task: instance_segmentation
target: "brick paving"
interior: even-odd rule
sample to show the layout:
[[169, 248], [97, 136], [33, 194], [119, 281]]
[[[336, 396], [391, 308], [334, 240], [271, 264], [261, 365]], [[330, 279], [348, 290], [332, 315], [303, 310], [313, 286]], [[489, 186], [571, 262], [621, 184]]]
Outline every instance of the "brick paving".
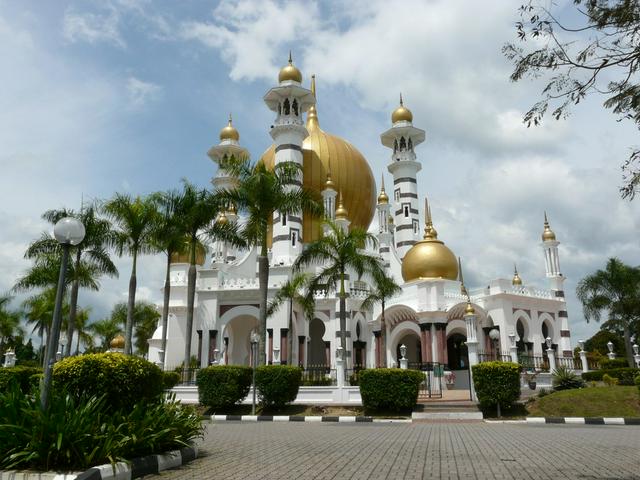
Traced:
[[226, 422], [208, 425], [205, 439], [200, 443], [201, 457], [190, 464], [146, 479], [279, 479], [421, 479], [425, 478], [456, 479], [561, 479], [640, 480], [640, 426], [591, 426], [464, 423], [360, 424], [245, 423]]

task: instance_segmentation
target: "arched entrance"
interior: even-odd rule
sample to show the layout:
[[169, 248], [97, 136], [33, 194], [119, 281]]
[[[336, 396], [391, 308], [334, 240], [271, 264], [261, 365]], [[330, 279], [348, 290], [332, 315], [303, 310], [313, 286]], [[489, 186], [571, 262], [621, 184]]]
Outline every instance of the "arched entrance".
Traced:
[[465, 370], [469, 368], [468, 349], [466, 343], [466, 336], [459, 333], [452, 333], [447, 339], [448, 366], [450, 370]]
[[326, 329], [323, 321], [315, 317], [309, 324], [308, 364], [309, 365], [323, 365], [327, 364], [326, 345], [325, 341], [323, 339]]
[[408, 331], [401, 336], [396, 344], [395, 351], [396, 358], [399, 366], [399, 361], [402, 357], [399, 346], [404, 345], [407, 347], [406, 356], [410, 365], [413, 364], [415, 365], [421, 362], [421, 343], [419, 335], [412, 331]]
[[228, 337], [227, 354], [227, 363], [233, 365], [250, 365], [251, 355], [251, 348], [250, 339], [252, 331], [256, 330], [258, 326], [258, 322], [256, 318], [249, 315], [241, 315], [231, 320], [226, 326], [224, 333], [225, 340]]

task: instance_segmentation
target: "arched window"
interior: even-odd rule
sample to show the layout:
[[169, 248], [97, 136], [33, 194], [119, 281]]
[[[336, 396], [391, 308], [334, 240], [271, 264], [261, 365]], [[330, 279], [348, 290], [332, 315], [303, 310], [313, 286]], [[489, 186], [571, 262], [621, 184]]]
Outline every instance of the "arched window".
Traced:
[[408, 143], [408, 147], [409, 151], [412, 151], [413, 150], [413, 146], [411, 138], [409, 138]]
[[406, 141], [404, 137], [401, 137], [400, 142], [400, 151], [404, 151], [406, 148]]
[[292, 107], [294, 115], [297, 116], [298, 116], [298, 103], [296, 99], [294, 99], [292, 103]]
[[290, 104], [289, 99], [285, 99], [283, 107], [283, 111], [284, 115], [289, 115], [290, 113]]
[[282, 113], [282, 104], [280, 103], [278, 103], [278, 115], [281, 115]]
[[549, 335], [549, 329], [546, 321], [542, 323], [542, 329], [541, 327], [542, 332], [543, 340], [547, 338]]
[[291, 234], [291, 238], [292, 246], [294, 247], [296, 246], [297, 234], [295, 231], [292, 231]]
[[393, 153], [396, 153], [398, 149], [398, 143], [397, 139], [394, 139]]
[[404, 217], [407, 218], [409, 217], [409, 207], [408, 205], [404, 205]]

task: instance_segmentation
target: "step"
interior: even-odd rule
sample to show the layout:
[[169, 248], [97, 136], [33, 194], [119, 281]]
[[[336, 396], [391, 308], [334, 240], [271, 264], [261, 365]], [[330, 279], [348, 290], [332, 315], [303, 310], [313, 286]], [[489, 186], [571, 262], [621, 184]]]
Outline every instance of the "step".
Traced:
[[412, 420], [483, 420], [483, 413], [479, 411], [471, 412], [464, 411], [434, 412], [414, 412], [412, 414]]

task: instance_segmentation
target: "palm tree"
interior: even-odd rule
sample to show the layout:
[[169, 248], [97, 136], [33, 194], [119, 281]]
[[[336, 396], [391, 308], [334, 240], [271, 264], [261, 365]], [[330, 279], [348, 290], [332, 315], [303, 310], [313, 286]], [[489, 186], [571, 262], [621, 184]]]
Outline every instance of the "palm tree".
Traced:
[[632, 267], [625, 264], [616, 258], [610, 258], [604, 270], [598, 270], [594, 273], [582, 279], [577, 286], [577, 296], [583, 305], [584, 314], [587, 321], [592, 318], [599, 323], [603, 312], [607, 313], [609, 319], [606, 323], [610, 326], [623, 331], [627, 361], [631, 367], [634, 363], [631, 342], [631, 330], [633, 326], [640, 318], [640, 267]]
[[[67, 332], [67, 342], [64, 355], [69, 356], [71, 351], [78, 307], [78, 296], [80, 286], [97, 290], [98, 286], [97, 279], [103, 275], [118, 277], [118, 271], [111, 259], [106, 247], [114, 241], [114, 234], [110, 222], [99, 217], [96, 204], [90, 204], [87, 208], [83, 207], [79, 214], [66, 209], [46, 211], [41, 217], [53, 225], [62, 218], [69, 216], [73, 216], [82, 222], [85, 228], [85, 235], [83, 241], [72, 249], [73, 259], [69, 277], [67, 281], [71, 284], [70, 303]], [[58, 241], [50, 235], [44, 234], [41, 238], [30, 245], [25, 255], [26, 258], [34, 258], [60, 251]], [[92, 278], [90, 283], [83, 276], [90, 272]]]
[[134, 199], [129, 195], [117, 193], [113, 198], [105, 203], [104, 210], [111, 218], [115, 224], [117, 229], [114, 236], [113, 243], [119, 256], [126, 253], [132, 257], [132, 267], [129, 285], [126, 326], [125, 327], [125, 345], [124, 354], [132, 354], [132, 342], [133, 320], [137, 282], [136, 274], [137, 270], [137, 255], [151, 251], [151, 240], [152, 228], [157, 212], [149, 200], [138, 196]]
[[166, 256], [166, 267], [162, 316], [162, 351], [166, 353], [167, 332], [170, 295], [171, 287], [170, 278], [171, 258], [174, 253], [182, 253], [185, 248], [185, 236], [180, 224], [180, 220], [179, 211], [181, 207], [182, 196], [179, 192], [172, 190], [164, 192], [158, 192], [152, 195], [151, 198], [159, 212], [157, 219], [152, 232], [152, 243], [155, 249], [163, 252]]
[[273, 315], [280, 307], [284, 302], [288, 302], [288, 353], [289, 357], [288, 362], [292, 365], [293, 357], [293, 323], [294, 303], [300, 306], [306, 319], [310, 321], [315, 313], [315, 303], [312, 296], [303, 291], [308, 283], [309, 278], [307, 274], [301, 273], [296, 274], [281, 287], [269, 304], [267, 310], [267, 316]]
[[13, 298], [9, 295], [0, 296], [0, 357], [4, 352], [5, 344], [11, 337], [23, 335], [24, 333], [20, 325], [21, 313], [15, 310], [9, 310], [9, 304]]
[[[109, 345], [115, 336], [122, 332], [122, 324], [121, 319], [110, 317], [92, 323], [87, 326], [87, 331], [91, 333], [94, 337], [98, 337], [101, 342], [100, 350], [106, 351], [109, 347]], [[126, 324], [126, 312], [124, 318]]]
[[310, 296], [315, 291], [321, 288], [338, 291], [340, 314], [340, 327], [341, 347], [346, 353], [346, 302], [347, 294], [345, 286], [345, 278], [348, 271], [354, 271], [358, 278], [368, 275], [375, 279], [384, 276], [383, 268], [379, 257], [366, 253], [363, 249], [367, 243], [377, 244], [376, 237], [368, 233], [363, 229], [356, 227], [348, 231], [344, 230], [334, 222], [327, 220], [328, 233], [317, 240], [307, 245], [298, 258], [295, 265], [295, 270], [299, 270], [306, 266], [313, 265], [321, 266], [321, 271], [311, 279], [308, 289]]
[[227, 171], [236, 178], [236, 187], [218, 192], [219, 199], [235, 206], [246, 214], [246, 220], [241, 231], [241, 236], [249, 246], [258, 248], [259, 306], [259, 333], [260, 337], [258, 358], [261, 364], [266, 364], [266, 325], [269, 270], [268, 249], [268, 241], [269, 225], [275, 213], [280, 212], [284, 215], [302, 212], [309, 215], [321, 215], [323, 209], [315, 194], [307, 188], [290, 188], [297, 183], [302, 174], [302, 167], [294, 162], [285, 162], [275, 165], [271, 171], [261, 161], [253, 164], [247, 158], [239, 159], [232, 158], [226, 165]]
[[87, 348], [92, 348], [94, 344], [93, 337], [88, 330], [88, 325], [91, 308], [78, 308], [75, 323], [75, 328], [77, 333], [76, 342], [75, 355], [80, 354], [80, 346], [82, 342]]
[[399, 294], [403, 289], [395, 283], [394, 279], [386, 275], [383, 269], [382, 269], [372, 276], [373, 280], [369, 294], [361, 304], [361, 309], [366, 310], [372, 309], [376, 303], [380, 303], [382, 309], [380, 318], [381, 354], [380, 362], [382, 368], [386, 367], [386, 335], [385, 312], [386, 301], [394, 296]]
[[[41, 359], [47, 358], [44, 354], [45, 346], [45, 338], [48, 339], [52, 322], [56, 296], [56, 286], [52, 286], [43, 290], [43, 291], [28, 298], [21, 304], [28, 324], [33, 324], [32, 334], [37, 331], [41, 341], [40, 349]], [[68, 300], [65, 295], [63, 302], [62, 313], [63, 319], [68, 314], [69, 308]]]

